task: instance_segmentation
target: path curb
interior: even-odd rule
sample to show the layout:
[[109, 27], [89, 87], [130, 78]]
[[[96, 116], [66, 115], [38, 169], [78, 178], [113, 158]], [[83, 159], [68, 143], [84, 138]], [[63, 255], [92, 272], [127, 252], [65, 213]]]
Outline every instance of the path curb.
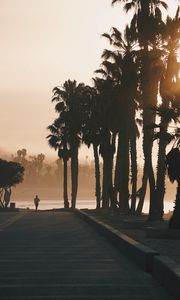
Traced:
[[133, 239], [108, 225], [102, 222], [82, 211], [75, 209], [75, 213], [82, 219], [90, 224], [94, 227], [110, 241], [126, 256], [142, 269], [146, 272], [151, 273], [154, 278], [161, 284], [163, 285], [168, 292], [172, 295], [174, 300], [180, 300], [180, 265], [166, 256], [162, 256], [157, 252], [150, 248], [134, 240]]
[[160, 255], [159, 254], [159, 253], [146, 246], [139, 243], [128, 236], [119, 232], [119, 231], [87, 214], [87, 213], [83, 212], [79, 210], [75, 210], [75, 211], [83, 220], [87, 222], [93, 226], [107, 238], [124, 254], [135, 263], [142, 269], [147, 272], [152, 272], [153, 260], [154, 256]]
[[160, 255], [153, 258], [153, 270], [152, 274], [154, 278], [158, 281], [173, 295], [174, 299], [179, 300], [180, 298], [180, 265], [179, 265], [174, 261], [169, 258], [169, 257]]

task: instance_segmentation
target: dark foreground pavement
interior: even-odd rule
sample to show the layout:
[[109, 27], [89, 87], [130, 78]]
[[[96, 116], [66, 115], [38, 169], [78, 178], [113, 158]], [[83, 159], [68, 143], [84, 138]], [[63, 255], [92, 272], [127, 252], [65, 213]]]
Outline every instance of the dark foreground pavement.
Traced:
[[63, 300], [67, 299], [78, 300], [112, 300], [116, 299], [125, 300], [168, 300], [172, 299], [166, 293], [155, 281], [150, 275], [142, 271], [121, 254], [90, 226], [81, 220], [71, 212], [55, 212], [35, 212], [19, 213], [0, 223], [0, 300], [15, 299], [53, 300], [58, 299]]

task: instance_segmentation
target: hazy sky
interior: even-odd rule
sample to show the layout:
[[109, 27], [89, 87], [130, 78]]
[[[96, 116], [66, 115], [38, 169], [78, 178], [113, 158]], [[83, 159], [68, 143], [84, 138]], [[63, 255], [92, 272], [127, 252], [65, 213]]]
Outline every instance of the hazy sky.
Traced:
[[[42, 152], [51, 156], [56, 154], [48, 146], [45, 138], [48, 133], [46, 128], [53, 120], [55, 116], [54, 109], [54, 104], [51, 103], [52, 91], [53, 87], [57, 85], [61, 85], [64, 81], [70, 78], [90, 84], [93, 76], [93, 71], [98, 68], [101, 61], [100, 57], [103, 49], [107, 46], [101, 35], [103, 32], [107, 32], [113, 26], [123, 28], [128, 18], [122, 14], [120, 6], [111, 7], [111, 0], [0, 0], [0, 105], [0, 149], [13, 153], [18, 149], [25, 148], [31, 153], [38, 153]], [[171, 3], [171, 11], [176, 10], [171, 1], [166, 1]]]

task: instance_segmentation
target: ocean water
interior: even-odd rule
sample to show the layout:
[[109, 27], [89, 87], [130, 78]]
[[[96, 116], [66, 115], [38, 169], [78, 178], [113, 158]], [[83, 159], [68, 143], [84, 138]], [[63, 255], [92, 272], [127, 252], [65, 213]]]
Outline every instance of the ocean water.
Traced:
[[[63, 201], [61, 200], [43, 200], [43, 198], [40, 202], [39, 207], [40, 210], [44, 210], [53, 209], [63, 208]], [[81, 200], [77, 200], [77, 205], [75, 206], [79, 209], [87, 208], [90, 209], [95, 209], [96, 205], [96, 201], [95, 200], [91, 200], [83, 199]], [[17, 208], [21, 208], [25, 209], [29, 208], [30, 209], [34, 209], [34, 201], [29, 199], [30, 200], [18, 200], [14, 201], [16, 205]], [[173, 210], [174, 204], [174, 203], [169, 201], [165, 201], [164, 204], [164, 209], [165, 213], [169, 213], [168, 212]], [[147, 201], [146, 200], [144, 206], [143, 211], [144, 213], [148, 213], [149, 207], [149, 202]]]
[[[49, 200], [41, 199], [38, 209], [42, 210], [55, 209], [62, 208], [64, 207], [64, 203], [63, 200]], [[96, 206], [95, 200], [77, 200], [77, 207], [78, 209], [87, 208], [94, 209]], [[35, 208], [34, 204], [34, 200], [33, 199], [31, 200], [19, 200], [13, 201], [16, 203], [16, 207], [26, 209], [26, 208], [33, 209]]]

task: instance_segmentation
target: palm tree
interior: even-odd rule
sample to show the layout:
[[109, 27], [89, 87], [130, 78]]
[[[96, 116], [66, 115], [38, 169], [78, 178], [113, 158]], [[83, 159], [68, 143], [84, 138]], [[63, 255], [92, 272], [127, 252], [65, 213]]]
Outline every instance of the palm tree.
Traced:
[[[100, 143], [99, 152], [103, 159], [103, 167], [102, 190], [102, 208], [108, 208], [113, 205], [112, 197], [113, 183], [112, 179], [113, 159], [115, 151], [115, 141], [116, 133], [111, 131], [110, 127], [111, 119], [111, 113], [113, 105], [114, 91], [114, 84], [112, 78], [107, 76], [105, 79], [97, 78], [94, 79], [95, 86], [97, 93], [98, 104], [100, 113], [98, 115], [100, 129], [99, 133]], [[104, 70], [105, 74], [107, 72]], [[98, 72], [100, 71], [95, 71]]]
[[[134, 212], [135, 206], [135, 201], [137, 185], [137, 168], [136, 145], [136, 129], [135, 118], [137, 105], [135, 99], [137, 95], [137, 67], [135, 61], [135, 55], [136, 53], [133, 49], [135, 45], [133, 41], [130, 28], [127, 26], [124, 32], [124, 37], [119, 30], [113, 27], [110, 35], [106, 33], [102, 35], [108, 39], [113, 48], [114, 51], [104, 50], [103, 56], [106, 60], [111, 59], [114, 63], [116, 65], [110, 68], [115, 71], [112, 74], [116, 84], [114, 90], [115, 90], [116, 102], [114, 105], [114, 115], [113, 117], [116, 121], [115, 129], [118, 133], [118, 145], [116, 165], [115, 173], [114, 192], [115, 202], [117, 199], [117, 194], [119, 191], [119, 206], [122, 211], [127, 212], [129, 211], [129, 207], [128, 203], [129, 199], [129, 153], [131, 150], [132, 166], [132, 176], [133, 180], [132, 195], [132, 200], [131, 211]], [[113, 63], [108, 62], [111, 67]]]
[[[101, 106], [100, 123], [101, 130], [100, 149], [100, 153], [103, 159], [103, 172], [102, 195], [102, 208], [109, 208], [109, 206], [112, 208], [116, 207], [116, 200], [114, 196], [115, 195], [113, 187], [113, 163], [115, 151], [115, 147], [117, 131], [117, 96], [118, 94], [121, 75], [120, 67], [121, 57], [121, 53], [118, 51], [113, 51], [105, 49], [102, 55], [103, 60], [101, 69], [96, 70], [96, 73], [100, 74], [103, 78], [95, 78], [95, 86], [98, 92], [99, 101]], [[102, 36], [108, 39], [111, 45], [112, 43], [112, 39], [110, 35], [105, 32]]]
[[[150, 110], [150, 106], [157, 104], [157, 99], [159, 82], [162, 75], [163, 65], [161, 59], [162, 53], [157, 48], [157, 42], [163, 23], [161, 17], [161, 12], [159, 8], [161, 6], [167, 9], [167, 5], [164, 1], [156, 0], [136, 0], [132, 1], [126, 0], [113, 0], [111, 4], [115, 4], [116, 2], [125, 3], [124, 7], [127, 12], [131, 9], [135, 9], [135, 13], [131, 22], [131, 27], [134, 32], [134, 39], [138, 41], [141, 48], [141, 87], [142, 97], [143, 119], [143, 127], [144, 129], [150, 124], [155, 122], [155, 115]], [[147, 180], [149, 180], [150, 190], [150, 218], [152, 217], [154, 209], [155, 193], [155, 179], [152, 165], [152, 161], [153, 129], [149, 130], [144, 130], [143, 142], [144, 162], [144, 172], [139, 204], [137, 209], [137, 213], [141, 213], [146, 192]]]
[[51, 134], [47, 136], [49, 146], [53, 148], [58, 151], [58, 157], [63, 160], [64, 168], [63, 186], [64, 204], [64, 208], [69, 208], [68, 193], [67, 183], [68, 175], [68, 163], [70, 152], [67, 135], [67, 131], [63, 124], [62, 124], [60, 119], [56, 119], [53, 123], [54, 124], [49, 125], [47, 129], [49, 130]]
[[156, 39], [156, 36], [159, 32], [162, 25], [161, 15], [161, 11], [159, 7], [163, 7], [165, 9], [169, 8], [165, 1], [161, 0], [111, 0], [112, 5], [116, 4], [117, 3], [121, 3], [124, 5], [124, 9], [127, 14], [130, 10], [134, 10], [134, 14], [132, 19], [131, 22], [131, 27], [133, 31], [134, 39], [139, 41], [139, 44], [142, 49], [144, 49], [144, 54], [146, 55], [149, 49], [149, 46], [151, 42], [153, 45]]
[[83, 101], [84, 105], [83, 110], [83, 116], [84, 114], [82, 125], [82, 131], [83, 135], [82, 140], [88, 148], [92, 145], [93, 146], [93, 150], [95, 167], [95, 189], [96, 203], [96, 207], [98, 210], [101, 206], [101, 192], [100, 171], [99, 155], [100, 135], [100, 118], [99, 116], [100, 112], [98, 99], [97, 90], [94, 88], [86, 86], [86, 94], [85, 101]]
[[155, 195], [155, 205], [154, 214], [153, 218], [159, 220], [163, 219], [164, 209], [165, 181], [165, 165], [166, 147], [172, 137], [168, 132], [168, 126], [171, 121], [177, 122], [178, 113], [173, 109], [173, 102], [175, 98], [175, 85], [178, 77], [179, 69], [179, 65], [177, 61], [177, 50], [179, 46], [179, 31], [180, 27], [179, 16], [179, 8], [174, 19], [168, 17], [166, 23], [164, 27], [163, 34], [165, 46], [163, 45], [164, 50], [165, 48], [165, 62], [166, 60], [165, 70], [161, 79], [160, 86], [160, 94], [162, 98], [162, 104], [157, 107], [152, 109], [160, 116], [160, 122], [157, 126], [156, 124], [153, 126], [159, 130], [154, 134], [154, 138], [159, 140], [158, 156], [157, 167], [157, 175]]
[[80, 145], [81, 139], [81, 102], [83, 98], [84, 84], [82, 83], [77, 84], [75, 80], [73, 81], [69, 80], [64, 83], [62, 87], [55, 87], [53, 90], [54, 96], [52, 100], [57, 102], [55, 109], [59, 113], [59, 117], [63, 122], [65, 127], [68, 132], [68, 142], [70, 146], [71, 170], [72, 195], [71, 202], [71, 207], [74, 208], [76, 207], [76, 201], [78, 186], [78, 153]]
[[175, 123], [177, 120], [177, 113], [170, 107], [173, 99], [174, 99], [174, 85], [177, 80], [179, 72], [179, 64], [177, 61], [177, 51], [179, 47], [180, 28], [179, 7], [174, 18], [167, 17], [167, 19], [164, 32], [166, 45], [165, 48], [167, 52], [166, 59], [167, 63], [165, 72], [163, 77], [161, 81], [160, 89], [160, 93], [162, 97], [162, 104], [160, 108], [159, 113], [161, 114], [159, 142], [158, 162], [157, 169], [156, 197], [156, 201], [157, 207], [156, 209], [157, 213], [157, 219], [162, 219], [164, 212], [164, 206], [165, 184], [165, 166], [166, 146], [169, 141], [168, 132], [168, 126], [172, 119]]

